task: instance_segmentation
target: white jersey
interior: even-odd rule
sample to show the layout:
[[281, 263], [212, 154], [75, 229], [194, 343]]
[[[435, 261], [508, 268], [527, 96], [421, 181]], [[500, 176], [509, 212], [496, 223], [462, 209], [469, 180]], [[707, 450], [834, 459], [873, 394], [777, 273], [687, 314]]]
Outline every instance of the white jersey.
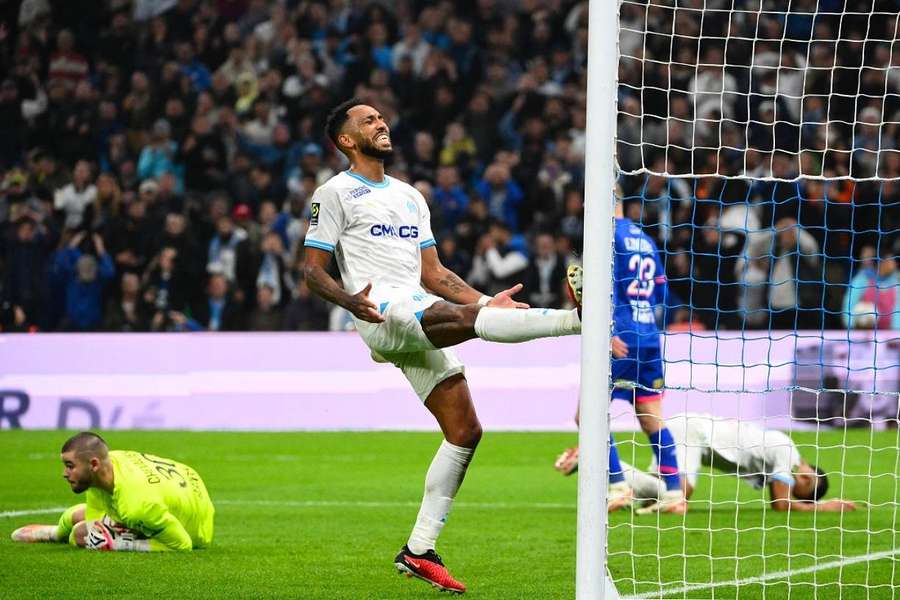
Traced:
[[[800, 462], [800, 453], [791, 438], [781, 431], [765, 429], [752, 422], [717, 418], [710, 415], [686, 414], [666, 419], [666, 425], [671, 431], [677, 445], [690, 450], [699, 450], [698, 457], [701, 462], [718, 470], [735, 474], [757, 489], [764, 487], [771, 480], [782, 481], [790, 486], [794, 484], [793, 472]], [[691, 471], [700, 465], [684, 465]], [[693, 462], [688, 458], [686, 462]]]
[[371, 297], [380, 298], [387, 287], [411, 289], [421, 289], [421, 250], [435, 245], [430, 223], [430, 211], [422, 194], [407, 183], [386, 175], [383, 182], [374, 182], [351, 171], [344, 171], [331, 178], [316, 190], [312, 198], [310, 225], [303, 245], [334, 253], [345, 289], [350, 293], [356, 293], [369, 283], [373, 284]]

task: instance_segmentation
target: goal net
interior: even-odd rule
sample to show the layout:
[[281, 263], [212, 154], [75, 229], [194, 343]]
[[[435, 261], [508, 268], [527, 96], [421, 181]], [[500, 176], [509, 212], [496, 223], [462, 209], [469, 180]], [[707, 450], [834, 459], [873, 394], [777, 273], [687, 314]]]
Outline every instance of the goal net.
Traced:
[[[900, 3], [894, 0], [620, 0], [619, 7], [617, 190], [625, 214], [655, 241], [669, 283], [654, 303], [664, 361], [663, 410], [674, 440], [681, 476], [693, 489], [685, 515], [624, 510], [609, 514], [607, 564], [621, 596], [656, 598], [900, 598], [900, 435], [897, 427], [900, 396], [900, 117]], [[643, 407], [613, 400], [610, 409], [611, 429], [624, 470], [659, 482], [653, 447], [634, 416]], [[657, 493], [644, 479], [634, 480], [635, 494], [650, 503]], [[854, 502], [855, 511], [809, 510], [836, 508], [835, 498]], [[637, 391], [659, 391], [638, 374]], [[825, 492], [818, 506], [797, 500]]]

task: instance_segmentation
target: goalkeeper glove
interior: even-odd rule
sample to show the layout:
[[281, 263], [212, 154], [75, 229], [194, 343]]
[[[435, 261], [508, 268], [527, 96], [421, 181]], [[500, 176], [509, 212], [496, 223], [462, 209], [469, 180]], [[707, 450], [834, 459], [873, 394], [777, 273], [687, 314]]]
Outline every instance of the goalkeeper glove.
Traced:
[[150, 551], [149, 540], [137, 538], [134, 532], [104, 517], [103, 521], [94, 521], [88, 527], [86, 542], [86, 549], [105, 551]]

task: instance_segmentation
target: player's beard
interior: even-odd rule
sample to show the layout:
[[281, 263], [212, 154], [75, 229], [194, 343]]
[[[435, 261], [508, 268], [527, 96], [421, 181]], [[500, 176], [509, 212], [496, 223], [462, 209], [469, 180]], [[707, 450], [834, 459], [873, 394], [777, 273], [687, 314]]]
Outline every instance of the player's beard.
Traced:
[[73, 493], [79, 494], [87, 490], [91, 485], [91, 480], [90, 476], [82, 478], [78, 478], [77, 480], [69, 482]]
[[381, 160], [389, 159], [393, 154], [393, 148], [386, 150], [381, 149], [375, 146], [371, 140], [366, 139], [359, 147], [360, 153], [369, 157]]

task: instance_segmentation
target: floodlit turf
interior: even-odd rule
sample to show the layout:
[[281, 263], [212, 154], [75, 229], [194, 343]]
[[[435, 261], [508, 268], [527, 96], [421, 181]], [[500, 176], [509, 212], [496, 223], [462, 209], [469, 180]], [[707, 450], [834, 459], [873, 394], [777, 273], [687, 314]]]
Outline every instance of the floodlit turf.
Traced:
[[[278, 434], [110, 432], [107, 437], [113, 448], [137, 449], [185, 461], [201, 473], [217, 506], [215, 546], [189, 554], [147, 555], [81, 552], [62, 545], [18, 545], [7, 539], [13, 528], [31, 522], [56, 522], [56, 513], [10, 516], [9, 512], [60, 507], [77, 501], [62, 480], [56, 452], [67, 434], [60, 432], [3, 432], [0, 436], [0, 514], [0, 598], [382, 598], [389, 599], [442, 597], [421, 582], [396, 575], [391, 562], [415, 519], [425, 471], [440, 438], [434, 433], [290, 433]], [[713, 503], [709, 503], [709, 479], [704, 480], [688, 518], [669, 516], [639, 518], [617, 513], [611, 520], [612, 570], [623, 594], [646, 594], [698, 582], [728, 582], [898, 548], [896, 503], [847, 515], [785, 515], [763, 510], [758, 494], [730, 479], [715, 479]], [[470, 597], [546, 599], [574, 597], [575, 478], [563, 478], [550, 468], [555, 454], [574, 440], [570, 434], [487, 433], [437, 549], [455, 574], [470, 587]], [[674, 597], [707, 598], [841, 598], [835, 581], [870, 586], [844, 588], [843, 598], [900, 598], [900, 567], [898, 556], [739, 587], [691, 590]], [[852, 432], [845, 439], [855, 449], [844, 453], [836, 447], [821, 450], [818, 463], [857, 476], [833, 478], [832, 487], [847, 498], [868, 498], [875, 503], [897, 502], [897, 433]], [[819, 447], [835, 446], [844, 440], [843, 434], [821, 434]], [[636, 465], [647, 464], [646, 448], [637, 449]], [[812, 443], [813, 434], [796, 434], [798, 442]], [[622, 443], [624, 457], [631, 458], [631, 445]], [[736, 516], [733, 501], [747, 502]], [[860, 476], [868, 472], [885, 475], [871, 480]], [[641, 556], [634, 558], [625, 552], [633, 547]]]

